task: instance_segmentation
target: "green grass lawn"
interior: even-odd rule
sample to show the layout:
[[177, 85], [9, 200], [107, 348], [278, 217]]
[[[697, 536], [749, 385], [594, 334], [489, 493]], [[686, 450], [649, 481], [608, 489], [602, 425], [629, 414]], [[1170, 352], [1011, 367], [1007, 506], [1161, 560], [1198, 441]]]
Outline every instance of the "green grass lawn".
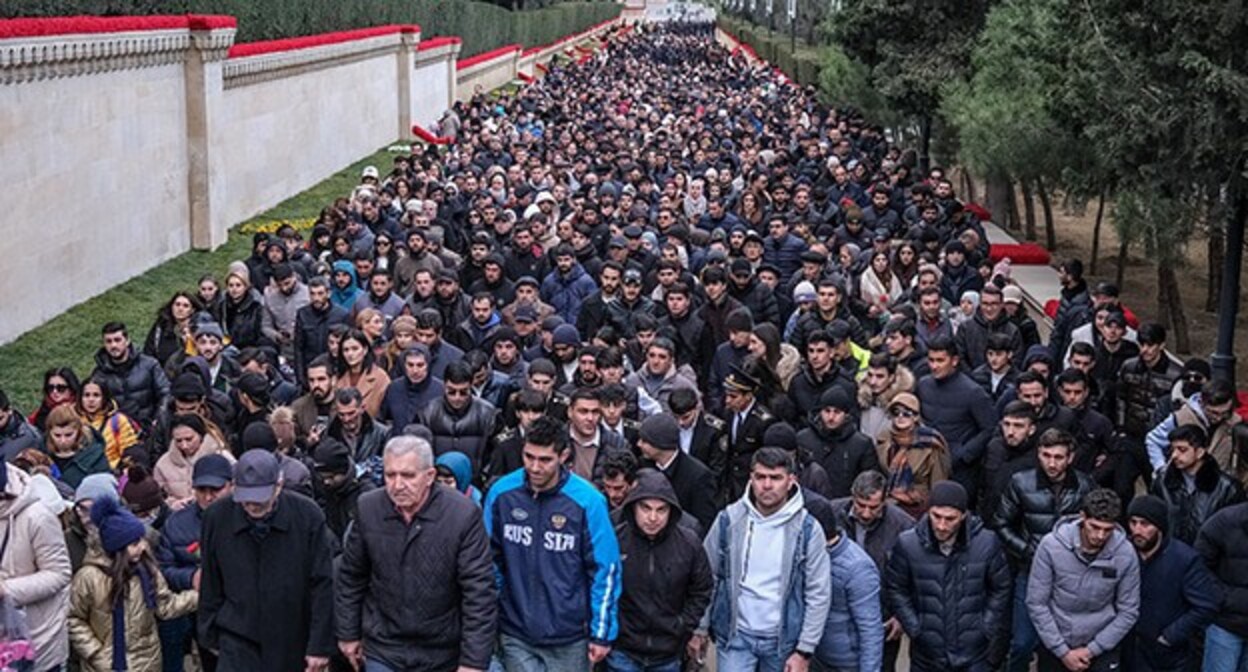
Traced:
[[[118, 320], [126, 323], [135, 342], [141, 344], [153, 322], [157, 311], [178, 289], [194, 291], [201, 276], [211, 272], [221, 279], [230, 261], [245, 259], [250, 253], [251, 235], [239, 231], [237, 226], [230, 234], [226, 244], [212, 252], [192, 251], [179, 256], [76, 306], [0, 348], [0, 386], [23, 412], [30, 413], [40, 401], [43, 372], [49, 367], [69, 365], [83, 379], [92, 369], [94, 355], [99, 346], [100, 329], [107, 321]], [[312, 218], [337, 197], [349, 194], [364, 166], [372, 164], [384, 172], [391, 168], [393, 154], [384, 148], [242, 225], [273, 220]]]

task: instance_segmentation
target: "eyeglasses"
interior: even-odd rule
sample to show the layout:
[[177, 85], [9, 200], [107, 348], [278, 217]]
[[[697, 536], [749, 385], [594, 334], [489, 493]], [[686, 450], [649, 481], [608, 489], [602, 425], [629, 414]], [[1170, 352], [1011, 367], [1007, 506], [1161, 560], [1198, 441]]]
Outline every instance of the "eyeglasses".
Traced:
[[904, 407], [899, 407], [891, 410], [890, 415], [894, 418], [915, 418], [919, 416], [919, 413]]
[[69, 391], [70, 387], [66, 384], [48, 384], [45, 388], [45, 392], [54, 392], [63, 393]]

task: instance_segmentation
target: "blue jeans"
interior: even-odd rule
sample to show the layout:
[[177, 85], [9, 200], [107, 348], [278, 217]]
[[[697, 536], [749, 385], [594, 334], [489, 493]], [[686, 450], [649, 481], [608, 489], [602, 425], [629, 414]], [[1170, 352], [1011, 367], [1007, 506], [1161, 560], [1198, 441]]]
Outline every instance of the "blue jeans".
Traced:
[[1027, 610], [1026, 599], [1028, 580], [1028, 572], [1020, 571], [1015, 575], [1012, 617], [1011, 641], [1008, 655], [1007, 672], [1028, 672], [1033, 654], [1039, 645], [1039, 638]]
[[1227, 631], [1215, 625], [1210, 625], [1206, 633], [1205, 646], [1202, 668], [1203, 672], [1248, 672], [1248, 650], [1244, 639]]
[[364, 672], [397, 672], [397, 671], [385, 664], [374, 659], [366, 658], [363, 667]]
[[777, 637], [760, 637], [738, 630], [730, 640], [717, 650], [717, 672], [782, 672], [785, 661], [778, 649]]
[[681, 672], [681, 662], [679, 657], [656, 663], [644, 664], [634, 659], [628, 655], [618, 650], [612, 650], [605, 661], [608, 672]]
[[589, 671], [590, 667], [588, 655], [588, 640], [581, 640], [568, 645], [540, 647], [531, 645], [517, 638], [502, 634], [501, 641], [503, 664], [506, 672], [566, 672]]

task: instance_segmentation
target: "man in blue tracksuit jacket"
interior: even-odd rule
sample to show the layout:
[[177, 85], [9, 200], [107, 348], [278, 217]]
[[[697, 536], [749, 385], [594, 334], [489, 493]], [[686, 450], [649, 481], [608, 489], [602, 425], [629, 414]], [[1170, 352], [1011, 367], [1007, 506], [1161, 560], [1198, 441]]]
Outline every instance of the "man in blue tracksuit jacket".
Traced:
[[527, 431], [523, 448], [524, 468], [505, 475], [491, 487], [484, 508], [485, 525], [491, 541], [500, 593], [500, 626], [504, 667], [510, 671], [560, 672], [589, 669], [590, 665], [604, 659], [617, 635], [617, 611], [621, 571], [618, 545], [604, 497], [587, 481], [563, 467], [566, 454], [559, 422], [543, 416]]

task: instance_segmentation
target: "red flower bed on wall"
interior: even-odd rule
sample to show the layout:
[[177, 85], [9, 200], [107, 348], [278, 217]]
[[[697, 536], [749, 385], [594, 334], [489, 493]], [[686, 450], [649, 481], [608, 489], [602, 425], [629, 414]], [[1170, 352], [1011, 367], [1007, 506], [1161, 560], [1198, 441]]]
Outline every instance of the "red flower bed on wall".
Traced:
[[340, 31], [308, 36], [239, 44], [233, 46], [229, 51], [229, 58], [238, 58], [263, 54], [303, 49], [358, 40], [399, 33], [415, 33], [420, 31], [420, 26], [414, 25], [391, 25], [345, 31]]
[[237, 23], [235, 17], [218, 15], [164, 15], [160, 16], [122, 16], [118, 17], [78, 16], [43, 18], [25, 18], [0, 20], [0, 39], [76, 34], [91, 34], [188, 28], [198, 30], [236, 27]]
[[458, 61], [457, 65], [457, 69], [464, 69], [468, 67], [513, 53], [522, 50], [522, 46], [518, 44], [513, 44], [502, 47]]
[[453, 44], [462, 44], [462, 39], [457, 36], [442, 36], [420, 41], [417, 46], [417, 51], [423, 51]]
[[1050, 255], [1046, 249], [1036, 244], [1024, 243], [1020, 244], [990, 244], [990, 258], [993, 263], [998, 262], [1004, 258], [1009, 257], [1014, 265], [1046, 265], [1050, 263]]

